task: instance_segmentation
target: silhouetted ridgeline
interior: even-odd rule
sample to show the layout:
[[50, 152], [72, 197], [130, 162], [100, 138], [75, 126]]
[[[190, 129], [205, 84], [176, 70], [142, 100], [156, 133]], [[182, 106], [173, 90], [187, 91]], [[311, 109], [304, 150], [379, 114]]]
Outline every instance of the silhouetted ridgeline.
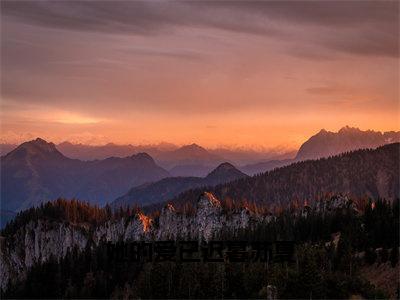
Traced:
[[365, 131], [347, 126], [345, 126], [337, 132], [331, 132], [323, 129], [302, 144], [296, 156], [296, 160], [316, 159], [317, 158], [326, 157], [349, 151], [360, 149], [375, 148], [386, 144], [398, 142], [400, 141], [400, 132], [391, 131], [389, 132], [382, 132], [370, 130]]
[[[294, 164], [251, 177], [241, 179], [208, 189], [220, 199], [230, 198], [236, 201], [243, 200], [277, 206], [283, 206], [294, 200], [307, 201], [323, 198], [328, 194], [346, 194], [352, 197], [365, 197], [393, 199], [399, 197], [399, 159], [400, 143], [393, 143], [378, 148], [374, 150], [368, 149], [354, 151], [331, 157], [294, 163]], [[188, 202], [194, 202], [204, 189], [200, 188], [184, 192], [171, 201], [176, 206], [182, 206]]]
[[103, 160], [83, 161], [68, 158], [58, 151], [55, 145], [39, 138], [22, 144], [0, 159], [1, 183], [1, 198], [2, 210], [9, 210], [15, 212], [39, 205], [44, 202], [62, 197], [69, 198], [77, 198], [89, 201], [93, 204], [102, 205], [125, 193], [129, 189], [147, 182], [156, 181], [169, 176], [168, 172], [156, 164], [152, 157], [145, 153], [140, 153], [124, 158], [111, 157]]

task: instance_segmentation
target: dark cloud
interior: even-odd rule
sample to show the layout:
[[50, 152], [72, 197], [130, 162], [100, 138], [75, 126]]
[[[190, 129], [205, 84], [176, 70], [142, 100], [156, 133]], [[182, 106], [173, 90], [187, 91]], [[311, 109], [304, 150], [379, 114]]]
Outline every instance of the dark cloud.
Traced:
[[261, 16], [270, 19], [279, 19], [288, 20], [295, 23], [311, 23], [323, 26], [346, 26], [372, 22], [379, 26], [385, 24], [393, 30], [399, 20], [398, 11], [399, 5], [397, 1], [190, 1], [184, 2], [178, 1], [57, 1], [1, 1], [2, 14], [16, 17], [25, 22], [60, 28], [84, 30], [115, 31], [149, 32], [158, 30], [169, 25], [210, 25], [235, 30], [242, 28], [253, 30], [266, 24], [257, 24], [260, 20], [255, 20], [253, 16]]
[[386, 24], [393, 29], [396, 23], [399, 19], [398, 13], [399, 3], [396, 1], [353, 1], [342, 1], [337, 1], [209, 1], [201, 2], [195, 1], [189, 2], [194, 6], [201, 6], [204, 8], [220, 8], [231, 11], [250, 12], [254, 15], [262, 15], [271, 18], [288, 20], [295, 23], [310, 23], [322, 26], [337, 26], [346, 27], [346, 26], [372, 22], [376, 24]]
[[[304, 42], [317, 43], [333, 50], [364, 55], [398, 56], [399, 18], [399, 2], [395, 1], [210, 1], [189, 1], [185, 2], [167, 1], [23, 1], [1, 1], [2, 14], [13, 18], [21, 22], [53, 28], [81, 31], [90, 31], [138, 35], [161, 34], [171, 31], [180, 26], [191, 27], [207, 27], [239, 32], [268, 35], [283, 39], [299, 40]], [[292, 26], [313, 26], [319, 28], [321, 35], [312, 30], [300, 37], [280, 26], [276, 23], [286, 23]]]
[[[371, 66], [362, 69], [373, 79], [361, 78], [378, 86], [380, 91], [393, 91], [393, 57], [398, 56], [398, 17], [396, 12], [397, 2], [331, 1], [322, 3], [314, 1], [296, 2], [269, 1], [243, 2], [215, 1], [211, 2], [105, 1], [1, 1], [1, 39], [2, 77], [1, 82], [2, 98], [20, 103], [22, 108], [28, 103], [108, 116], [132, 110], [148, 112], [155, 111], [172, 111], [198, 113], [222, 110], [242, 111], [247, 108], [278, 106], [292, 98], [286, 84], [277, 79], [288, 72], [294, 95], [297, 89], [309, 95], [343, 95], [343, 90], [334, 91], [323, 87], [332, 81], [351, 81], [345, 75], [349, 73], [349, 61], [362, 57], [354, 72], [362, 65]], [[344, 75], [333, 72], [336, 66], [341, 66]], [[323, 82], [310, 83], [309, 78], [314, 76]], [[382, 88], [377, 78], [386, 78]], [[390, 59], [376, 60], [373, 56], [382, 56]], [[317, 85], [308, 90], [304, 90], [307, 85]]]
[[398, 30], [389, 31], [385, 31], [372, 26], [367, 29], [358, 31], [357, 32], [343, 33], [340, 35], [335, 35], [327, 36], [324, 40], [324, 45], [328, 48], [337, 50], [343, 52], [358, 55], [375, 56], [382, 56], [399, 57], [399, 34]]
[[155, 9], [151, 9], [151, 5], [141, 2], [118, 2], [118, 3], [107, 1], [21, 1], [2, 1], [2, 15], [11, 16], [22, 22], [55, 28], [74, 30], [92, 30], [102, 32], [124, 33], [127, 32], [146, 33], [158, 30], [162, 27], [168, 24], [175, 23], [168, 14], [161, 14], [162, 10], [160, 6], [155, 6]]
[[258, 33], [265, 33], [270, 30], [262, 25], [243, 23], [237, 18], [238, 12], [234, 12], [220, 14], [212, 9], [200, 9], [185, 2], [132, 1], [18, 1], [2, 1], [2, 14], [13, 17], [22, 22], [55, 28], [74, 30], [84, 30], [115, 33], [148, 34], [155, 34], [171, 30], [174, 26], [208, 26], [237, 31], [246, 31]]

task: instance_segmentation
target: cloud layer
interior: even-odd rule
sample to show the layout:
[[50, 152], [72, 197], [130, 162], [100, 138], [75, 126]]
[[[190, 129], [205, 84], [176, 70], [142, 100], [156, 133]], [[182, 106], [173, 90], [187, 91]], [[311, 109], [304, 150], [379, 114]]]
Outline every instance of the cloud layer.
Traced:
[[[395, 114], [398, 110], [399, 4], [395, 1], [123, 1], [1, 1], [1, 50], [3, 75], [1, 79], [3, 131], [21, 133], [34, 122], [36, 132], [58, 138], [83, 129], [95, 135], [102, 134], [121, 142], [134, 142], [141, 137], [141, 133], [130, 133], [134, 130], [142, 131], [150, 141], [170, 140], [176, 142], [228, 143], [235, 141], [262, 145], [285, 143], [285, 138], [294, 143], [320, 127], [335, 129], [341, 127], [343, 123], [367, 127], [371, 115], [378, 115], [370, 126], [392, 129], [397, 126]], [[301, 127], [297, 125], [299, 113], [307, 120]], [[62, 124], [63, 116], [75, 116]], [[209, 128], [209, 124], [215, 124], [221, 131]], [[49, 129], [48, 122], [54, 124], [53, 132]], [[263, 132], [277, 131], [262, 137]], [[81, 120], [97, 120], [88, 123]]]

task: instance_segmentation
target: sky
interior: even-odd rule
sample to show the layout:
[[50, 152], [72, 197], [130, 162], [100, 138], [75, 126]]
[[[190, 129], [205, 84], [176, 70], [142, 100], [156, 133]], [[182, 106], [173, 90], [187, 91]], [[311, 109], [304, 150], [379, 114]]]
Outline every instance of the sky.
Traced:
[[335, 131], [346, 125], [383, 131], [400, 130], [399, 108], [399, 2], [395, 1], [245, 1], [188, 1], [184, 2], [158, 1], [52, 1], [3, 1], [1, 5], [1, 142], [16, 143], [39, 136], [53, 142], [71, 141], [90, 144], [117, 143], [146, 144], [164, 142], [179, 144], [197, 143], [207, 147], [229, 146], [233, 147], [294, 149], [322, 128]]

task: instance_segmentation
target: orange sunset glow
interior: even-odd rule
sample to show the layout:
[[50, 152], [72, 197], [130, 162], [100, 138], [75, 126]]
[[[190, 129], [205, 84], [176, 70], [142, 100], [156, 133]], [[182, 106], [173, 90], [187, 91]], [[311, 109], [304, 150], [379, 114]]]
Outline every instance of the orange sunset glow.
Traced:
[[400, 176], [400, 0], [0, 0], [0, 73], [0, 299], [400, 299], [400, 242], [399, 238]]
[[1, 142], [18, 143], [38, 136], [57, 143], [64, 141], [92, 144], [151, 144], [165, 142], [181, 145], [194, 142], [210, 148], [222, 146], [230, 147], [295, 149], [311, 135], [323, 128], [336, 131], [345, 125], [382, 131], [399, 130], [399, 78], [398, 47], [399, 25], [398, 2], [359, 1], [287, 2], [215, 2], [205, 5], [201, 2], [119, 2], [118, 6], [102, 1], [72, 2], [2, 1], [1, 40], [2, 73], [1, 82]]

